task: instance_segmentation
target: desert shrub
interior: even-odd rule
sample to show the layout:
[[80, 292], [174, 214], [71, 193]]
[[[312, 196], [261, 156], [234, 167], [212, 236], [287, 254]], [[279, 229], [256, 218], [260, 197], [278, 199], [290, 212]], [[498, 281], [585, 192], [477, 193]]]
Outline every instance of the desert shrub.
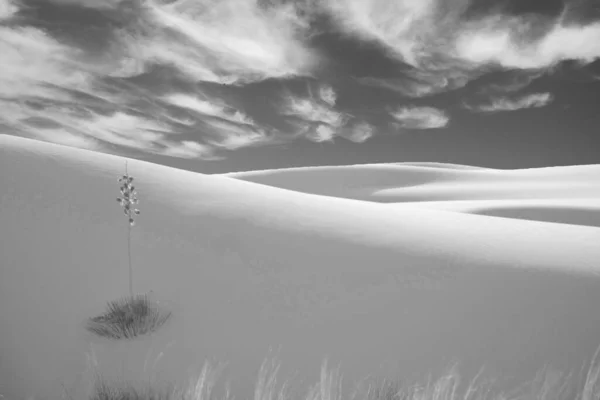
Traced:
[[137, 295], [123, 298], [115, 301], [109, 302], [106, 312], [102, 315], [91, 318], [88, 322], [87, 330], [99, 336], [114, 339], [130, 338], [151, 333], [155, 331], [167, 321], [171, 317], [171, 312], [166, 312], [161, 310], [156, 303], [150, 301], [146, 295]]

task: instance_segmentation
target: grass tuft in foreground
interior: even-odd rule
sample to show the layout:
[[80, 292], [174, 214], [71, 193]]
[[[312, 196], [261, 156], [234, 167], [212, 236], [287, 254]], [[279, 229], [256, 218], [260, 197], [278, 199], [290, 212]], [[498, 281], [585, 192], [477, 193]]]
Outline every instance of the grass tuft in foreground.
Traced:
[[113, 301], [108, 303], [107, 311], [102, 315], [89, 319], [87, 326], [87, 330], [101, 337], [116, 339], [131, 338], [151, 333], [155, 331], [163, 325], [170, 317], [172, 313], [163, 311], [153, 302], [148, 299], [146, 295], [136, 295]]
[[[465, 386], [461, 385], [460, 376], [454, 368], [437, 380], [428, 380], [426, 384], [407, 386], [392, 380], [385, 380], [367, 385], [355, 390], [348, 396], [342, 395], [342, 378], [338, 371], [328, 369], [326, 361], [323, 365], [318, 382], [310, 387], [304, 395], [292, 396], [287, 383], [281, 384], [277, 381], [278, 364], [267, 360], [261, 368], [253, 394], [242, 400], [467, 400], [600, 400], [600, 363], [599, 356], [597, 352], [582, 381], [578, 384], [572, 380], [573, 376], [565, 376], [547, 371], [542, 371], [535, 380], [509, 393], [496, 390], [492, 381], [480, 382], [478, 376]], [[216, 395], [214, 389], [218, 374], [206, 363], [198, 379], [192, 381], [183, 389], [172, 389], [161, 391], [154, 388], [139, 390], [129, 387], [115, 388], [103, 382], [97, 385], [94, 395], [88, 400], [234, 400], [227, 389], [223, 395]]]
[[94, 395], [90, 400], [175, 400], [172, 396], [172, 392], [168, 390], [158, 391], [159, 390], [149, 388], [141, 391], [132, 386], [114, 387], [102, 381], [96, 384]]

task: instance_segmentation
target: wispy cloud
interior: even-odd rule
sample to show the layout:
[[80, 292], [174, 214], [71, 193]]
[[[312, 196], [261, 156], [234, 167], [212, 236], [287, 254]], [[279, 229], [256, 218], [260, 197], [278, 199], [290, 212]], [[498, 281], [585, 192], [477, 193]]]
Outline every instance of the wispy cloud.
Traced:
[[428, 32], [434, 29], [433, 25], [427, 24], [434, 16], [437, 0], [400, 0], [396, 1], [376, 0], [328, 0], [325, 7], [335, 18], [343, 30], [364, 40], [375, 41], [385, 46], [389, 53], [398, 57], [409, 64], [418, 65], [425, 50], [422, 48], [424, 37]]
[[2, 54], [2, 61], [0, 65], [0, 97], [16, 99], [32, 96], [44, 98], [63, 98], [67, 95], [61, 89], [83, 90], [90, 91], [89, 78], [84, 72], [78, 70], [73, 60], [77, 54], [76, 50], [63, 45], [39, 29], [28, 27], [14, 27], [0, 26], [0, 54]]
[[472, 111], [490, 113], [506, 111], [514, 111], [529, 108], [539, 108], [544, 107], [552, 102], [554, 98], [552, 94], [547, 92], [545, 93], [535, 93], [513, 98], [502, 96], [493, 97], [484, 103], [474, 104], [465, 104], [466, 108]]
[[490, 8], [489, 12], [477, 18], [464, 19], [463, 14], [471, 2], [458, 0], [450, 2], [439, 0], [400, 0], [391, 2], [386, 0], [328, 0], [326, 9], [333, 14], [340, 27], [349, 34], [363, 39], [377, 42], [386, 48], [389, 53], [416, 67], [435, 70], [451, 62], [464, 61], [463, 68], [472, 69], [478, 65], [497, 64], [503, 67], [529, 69], [548, 68], [563, 60], [577, 60], [588, 63], [600, 57], [600, 23], [578, 22], [566, 18], [569, 7], [558, 17], [545, 17], [538, 14], [524, 14], [517, 16], [503, 15], [500, 8]]
[[600, 23], [595, 23], [584, 25], [572, 24], [566, 25], [561, 18], [547, 28], [545, 34], [531, 37], [535, 31], [536, 25], [529, 17], [515, 17], [513, 18], [497, 18], [484, 20], [462, 32], [459, 36], [456, 43], [456, 54], [465, 60], [479, 65], [494, 64], [507, 68], [534, 69], [550, 68], [560, 62], [567, 60], [575, 60], [585, 63], [589, 63], [600, 57]]
[[544, 70], [535, 70], [510, 70], [508, 74], [501, 78], [496, 78], [494, 82], [480, 87], [478, 91], [481, 93], [510, 93], [517, 92], [526, 88], [537, 79], [544, 75]]
[[331, 141], [338, 135], [342, 136], [342, 128], [348, 121], [351, 117], [347, 114], [336, 110], [330, 105], [332, 96], [326, 97], [327, 101], [321, 98], [316, 99], [311, 97], [304, 98], [292, 95], [287, 95], [280, 110], [281, 114], [291, 120], [291, 123], [297, 127], [297, 131], [296, 136], [303, 136], [310, 140], [317, 142]]
[[216, 156], [212, 147], [193, 141], [184, 140], [180, 142], [163, 142], [164, 148], [160, 154], [173, 157], [192, 159], [214, 160], [222, 158], [217, 156]]
[[[220, 99], [210, 98], [204, 99], [175, 92], [171, 95], [162, 95], [123, 81], [115, 85], [107, 85], [105, 79], [114, 72], [92, 63], [83, 50], [63, 43], [41, 29], [11, 24], [0, 27], [0, 51], [2, 58], [0, 65], [0, 124], [16, 133], [48, 141], [99, 150], [117, 146], [140, 151], [177, 157], [214, 159], [218, 149], [233, 149], [267, 143], [271, 138], [244, 113], [229, 106]], [[55, 3], [75, 5], [91, 8], [117, 7], [119, 2], [104, 3], [102, 7], [93, 2], [70, 0], [54, 0]], [[189, 136], [198, 122], [204, 122], [205, 132], [199, 131], [196, 140], [178, 139], [181, 128]], [[15, 2], [0, 1], [2, 17], [12, 17], [18, 10]], [[168, 109], [173, 106], [190, 111], [189, 118], [172, 115]]]
[[482, 15], [465, 17], [467, 11], [472, 2], [467, 0], [446, 1], [442, 0], [327, 0], [324, 7], [333, 17], [340, 29], [348, 35], [365, 41], [377, 43], [392, 57], [412, 66], [412, 70], [392, 78], [375, 77], [362, 78], [361, 83], [387, 88], [408, 97], [422, 97], [465, 86], [468, 82], [488, 72], [490, 66], [519, 70], [543, 70], [553, 68], [557, 63], [567, 60], [589, 63], [600, 58], [600, 22], [578, 22], [574, 19], [567, 20], [566, 13], [558, 17], [531, 13], [514, 16], [502, 14], [502, 9], [491, 7]]
[[90, 8], [103, 9], [113, 9], [117, 7], [128, 0], [104, 0], [100, 1], [96, 0], [47, 0], [53, 3], [63, 5], [73, 5]]
[[262, 128], [250, 125], [240, 124], [222, 120], [214, 120], [212, 121], [205, 121], [205, 125], [210, 129], [210, 136], [204, 139], [206, 143], [212, 144], [213, 146], [230, 150], [235, 150], [240, 148], [268, 144], [278, 139], [269, 134]]
[[172, 65], [192, 79], [230, 84], [247, 82], [270, 78], [276, 78], [309, 74], [317, 61], [317, 57], [304, 42], [308, 23], [293, 4], [273, 3], [267, 7], [256, 0], [225, 0], [217, 2], [210, 0], [179, 0], [168, 4], [151, 2], [143, 9], [142, 28], [123, 33], [122, 38], [131, 51], [130, 56], [149, 64], [157, 62]]
[[347, 115], [337, 111], [328, 105], [310, 98], [302, 98], [291, 95], [286, 98], [281, 111], [283, 115], [295, 117], [308, 122], [327, 125], [333, 128], [339, 128], [344, 124], [347, 118]]
[[337, 95], [333, 88], [334, 87], [332, 87], [328, 85], [321, 85], [319, 88], [319, 96], [321, 100], [322, 100], [330, 106], [335, 106], [337, 99]]
[[358, 79], [360, 82], [367, 85], [385, 88], [410, 98], [420, 98], [460, 88], [466, 85], [475, 75], [473, 72], [467, 73], [462, 69], [453, 70], [448, 66], [444, 71], [431, 71], [416, 69], [407, 71], [402, 78], [384, 78], [366, 77]]
[[291, 124], [296, 127], [296, 136], [304, 137], [315, 142], [324, 142], [333, 141], [337, 136], [357, 143], [363, 143], [375, 134], [375, 129], [372, 125], [357, 117], [338, 110], [334, 108], [337, 98], [334, 90], [329, 86], [321, 86], [318, 93], [318, 97], [300, 97], [292, 95], [287, 95], [280, 111], [282, 115], [291, 118]]
[[403, 107], [389, 113], [393, 119], [399, 122], [400, 126], [409, 129], [431, 129], [442, 128], [448, 125], [450, 119], [444, 111], [433, 107]]
[[13, 17], [14, 15], [18, 10], [18, 8], [14, 0], [0, 0], [0, 21]]
[[106, 115], [96, 113], [89, 109], [72, 107], [47, 106], [42, 109], [29, 107], [12, 103], [1, 104], [8, 113], [3, 118], [6, 125], [28, 136], [47, 141], [100, 151], [107, 150], [113, 145], [133, 150], [176, 157], [187, 158], [216, 159], [214, 147], [209, 145], [189, 140], [179, 140], [169, 125], [160, 122], [146, 117], [119, 112]]
[[332, 127], [327, 125], [320, 125], [308, 128], [305, 134], [305, 137], [312, 141], [320, 143], [321, 142], [332, 141], [337, 134], [336, 130]]
[[254, 123], [252, 119], [242, 112], [224, 104], [224, 102], [214, 99], [209, 100], [196, 97], [181, 93], [175, 93], [163, 97], [163, 100], [168, 103], [179, 107], [193, 111], [201, 115], [215, 117], [236, 123], [242, 124], [253, 125]]
[[356, 143], [362, 143], [374, 136], [375, 132], [374, 126], [364, 121], [359, 121], [342, 130], [343, 131], [339, 134], [346, 139]]
[[[388, 56], [405, 64], [398, 76], [388, 77], [371, 76], [358, 79], [361, 83], [390, 90], [410, 98], [420, 98], [463, 87], [471, 80], [479, 76], [481, 72], [478, 67], [452, 54], [455, 37], [461, 28], [460, 17], [470, 2], [463, 0], [449, 2], [440, 0], [399, 0], [395, 1], [379, 0], [327, 0], [325, 9], [332, 14], [340, 29], [348, 35], [369, 42], [375, 42], [384, 49]], [[406, 69], [406, 64], [411, 65], [411, 69]]]

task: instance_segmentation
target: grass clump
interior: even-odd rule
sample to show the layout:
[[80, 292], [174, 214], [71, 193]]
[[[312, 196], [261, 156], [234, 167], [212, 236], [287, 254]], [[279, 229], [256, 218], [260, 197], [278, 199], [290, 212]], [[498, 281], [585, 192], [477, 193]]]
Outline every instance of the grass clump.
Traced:
[[87, 326], [87, 330], [101, 337], [116, 339], [131, 338], [151, 333], [155, 331], [163, 325], [170, 317], [172, 313], [163, 311], [144, 294], [126, 297], [115, 301], [109, 302], [106, 312], [99, 316], [91, 318], [88, 322]]
[[112, 386], [105, 381], [101, 381], [96, 384], [93, 396], [88, 400], [174, 400], [172, 396], [172, 392], [168, 390], [157, 390], [159, 389], [149, 387], [144, 390], [140, 390], [132, 386]]
[[[281, 384], [277, 380], [278, 366], [276, 362], [264, 362], [256, 382], [255, 393], [243, 398], [243, 400], [596, 400], [600, 399], [600, 365], [592, 363], [579, 386], [573, 381], [573, 377], [542, 371], [535, 380], [509, 393], [495, 390], [492, 381], [486, 382], [479, 381], [478, 376], [464, 386], [455, 368], [451, 370], [437, 379], [429, 379], [426, 383], [408, 386], [392, 380], [387, 380], [371, 383], [349, 395], [342, 395], [342, 377], [337, 371], [328, 369], [325, 361], [322, 367], [320, 376], [317, 382], [309, 387], [307, 392], [292, 396], [287, 383]], [[164, 390], [160, 390], [150, 384], [147, 388], [140, 390], [130, 386], [111, 386], [102, 381], [95, 386], [95, 392], [87, 400], [234, 400], [227, 388], [223, 395], [218, 395], [213, 391], [218, 374], [206, 363], [199, 377], [182, 389], [177, 389], [171, 386]]]
[[[189, 381], [189, 384], [179, 388], [172, 384], [167, 385], [163, 388], [154, 385], [150, 382], [142, 388], [139, 388], [134, 385], [124, 383], [110, 384], [99, 376], [92, 393], [88, 400], [233, 400], [227, 389], [222, 396], [217, 396], [213, 391], [214, 387], [220, 372], [212, 367], [206, 362], [198, 378]], [[274, 400], [276, 399], [264, 399], [263, 400]]]

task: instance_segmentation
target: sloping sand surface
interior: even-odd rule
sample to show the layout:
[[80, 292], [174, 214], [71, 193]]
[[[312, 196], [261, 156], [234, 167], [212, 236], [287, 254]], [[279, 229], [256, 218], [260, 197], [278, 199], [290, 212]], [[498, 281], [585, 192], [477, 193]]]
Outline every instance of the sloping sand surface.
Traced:
[[513, 170], [499, 170], [434, 163], [400, 163], [394, 164], [360, 165], [344, 167], [324, 167], [258, 171], [224, 174], [228, 177], [301, 192], [398, 205], [520, 219], [594, 226], [600, 226], [600, 166], [592, 165]]
[[[502, 187], [513, 187], [516, 178], [509, 172], [457, 170], [398, 166], [311, 170], [270, 175], [289, 190], [220, 176], [208, 176], [130, 159], [129, 170], [136, 179], [142, 213], [131, 235], [135, 292], [148, 292], [173, 314], [172, 320], [151, 337], [117, 342], [95, 338], [84, 330], [85, 320], [102, 312], [106, 302], [127, 295], [127, 224], [115, 200], [124, 166], [123, 158], [9, 136], [0, 136], [0, 393], [9, 399], [60, 399], [66, 387], [76, 399], [88, 390], [91, 365], [108, 379], [145, 380], [154, 375], [165, 381], [187, 382], [207, 358], [228, 363], [227, 375], [237, 398], [248, 398], [261, 362], [274, 348], [283, 363], [282, 376], [313, 383], [324, 357], [340, 367], [347, 383], [370, 374], [418, 379], [458, 361], [467, 377], [485, 366], [488, 373], [514, 383], [529, 380], [546, 363], [561, 370], [581, 369], [600, 343], [600, 228], [474, 215], [415, 206], [401, 206], [338, 197], [350, 186], [360, 193], [373, 193], [371, 188], [424, 188], [410, 195], [394, 194], [395, 201], [434, 201], [456, 197], [488, 199]], [[519, 181], [535, 183], [549, 199], [563, 199], [567, 207], [582, 208], [568, 199], [593, 197], [590, 187], [599, 166], [521, 171]], [[345, 182], [332, 193], [328, 185], [342, 175]], [[426, 189], [427, 185], [449, 185], [449, 191]], [[468, 197], [455, 185], [471, 183]], [[303, 184], [322, 196], [299, 192]], [[571, 183], [560, 191], [557, 182]], [[533, 192], [521, 192], [524, 200]]]

